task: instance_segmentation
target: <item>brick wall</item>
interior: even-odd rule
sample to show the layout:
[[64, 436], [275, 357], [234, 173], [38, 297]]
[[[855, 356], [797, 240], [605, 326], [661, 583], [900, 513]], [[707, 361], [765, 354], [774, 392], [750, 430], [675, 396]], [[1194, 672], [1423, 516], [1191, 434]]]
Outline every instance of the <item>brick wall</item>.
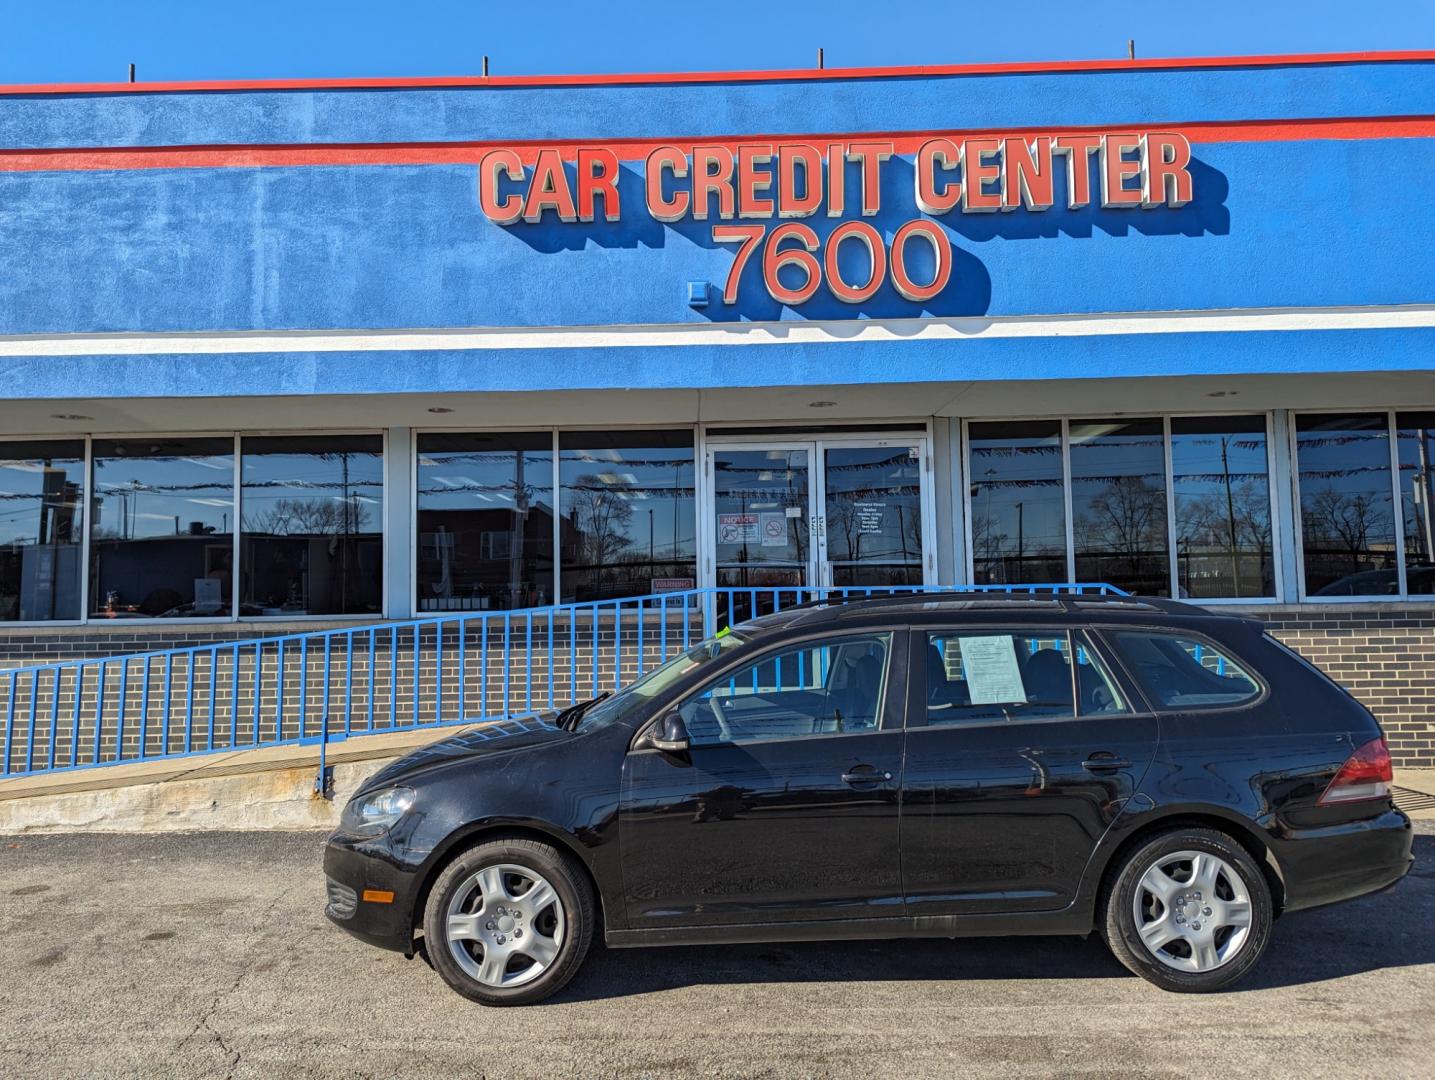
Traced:
[[[1435, 604], [1341, 604], [1242, 608], [1268, 622], [1273, 633], [1340, 683], [1371, 709], [1385, 728], [1397, 765], [1435, 768]], [[220, 627], [81, 627], [0, 631], [0, 668], [70, 659], [107, 656], [322, 630], [332, 624], [299, 624]], [[567, 704], [569, 686], [586, 693], [592, 685], [593, 650], [587, 630], [570, 651], [561, 627], [552, 662], [557, 704]], [[513, 707], [521, 709], [532, 684], [538, 706], [547, 703], [546, 626], [536, 632], [531, 684], [526, 660], [516, 656], [508, 694]], [[501, 708], [504, 687], [501, 669], [491, 665], [486, 689], [477, 659], [479, 642], [470, 639], [470, 662], [465, 665], [469, 690], [468, 713], [477, 699], [491, 710]], [[419, 682], [429, 690], [438, 680], [429, 640], [420, 642]], [[612, 669], [613, 645], [610, 628], [599, 636], [598, 667], [605, 676]], [[323, 680], [317, 676], [307, 680], [308, 719], [323, 715], [317, 699]], [[624, 676], [631, 679], [637, 668], [636, 640], [630, 635], [623, 643]], [[365, 643], [356, 647], [356, 685], [362, 693], [367, 671]], [[444, 663], [444, 687], [453, 686], [458, 674], [452, 656]], [[395, 673], [401, 691], [411, 684], [412, 668], [401, 665]], [[248, 715], [253, 701], [247, 679], [242, 686], [241, 714]], [[451, 693], [443, 703], [444, 718], [456, 718], [457, 699]], [[203, 696], [208, 671], [200, 664], [198, 705], [208, 712]], [[376, 674], [382, 683], [389, 672], [382, 656], [376, 661]], [[158, 709], [164, 692], [155, 673], [153, 703]], [[657, 660], [652, 639], [644, 644], [649, 664]], [[386, 690], [377, 703], [380, 718], [389, 709]], [[226, 657], [219, 658], [221, 686], [228, 673]], [[285, 699], [291, 703], [298, 690], [286, 681]], [[182, 664], [177, 669], [178, 682], [187, 686], [187, 672]], [[267, 720], [261, 720], [261, 734], [274, 735]], [[290, 655], [286, 670], [293, 675], [297, 657]], [[411, 636], [400, 646], [403, 656], [412, 645]], [[42, 697], [39, 711], [43, 714], [50, 701]], [[333, 674], [337, 677], [342, 662], [336, 659]], [[275, 660], [265, 656], [266, 671]], [[311, 671], [319, 658], [310, 656]], [[520, 621], [514, 636], [523, 634]]]
[[1315, 664], [1365, 704], [1382, 723], [1396, 765], [1411, 767], [1435, 767], [1435, 604], [1344, 604], [1245, 609], [1267, 621], [1272, 634]]

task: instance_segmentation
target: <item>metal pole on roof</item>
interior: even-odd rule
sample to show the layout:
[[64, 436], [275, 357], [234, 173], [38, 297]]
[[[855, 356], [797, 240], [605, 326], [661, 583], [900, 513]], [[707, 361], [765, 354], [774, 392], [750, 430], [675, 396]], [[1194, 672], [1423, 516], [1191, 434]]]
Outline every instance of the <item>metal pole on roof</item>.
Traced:
[[820, 46], [817, 51], [817, 69], [824, 69], [824, 49]]
[[482, 73], [483, 77], [489, 77], [489, 56], [485, 54], [482, 58]]
[[136, 83], [136, 65], [132, 61], [128, 66], [128, 83]]
[[1128, 60], [1135, 60], [1135, 46], [1134, 39], [1128, 39]]

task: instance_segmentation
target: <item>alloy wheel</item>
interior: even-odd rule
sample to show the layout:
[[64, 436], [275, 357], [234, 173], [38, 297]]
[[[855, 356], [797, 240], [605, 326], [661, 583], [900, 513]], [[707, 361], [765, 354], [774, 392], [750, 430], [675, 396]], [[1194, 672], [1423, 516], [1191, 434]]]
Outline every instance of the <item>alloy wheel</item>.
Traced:
[[1181, 972], [1202, 973], [1216, 970], [1236, 958], [1251, 937], [1252, 903], [1247, 883], [1229, 862], [1209, 852], [1187, 850], [1161, 855], [1143, 872], [1133, 895], [1133, 912], [1137, 933], [1150, 954], [1166, 966]]
[[531, 868], [515, 864], [501, 864], [483, 868], [466, 879], [454, 892], [446, 910], [445, 931], [451, 956], [467, 974], [487, 987], [513, 988], [534, 980], [552, 965], [562, 947], [566, 928], [565, 912], [558, 894], [550, 882]]

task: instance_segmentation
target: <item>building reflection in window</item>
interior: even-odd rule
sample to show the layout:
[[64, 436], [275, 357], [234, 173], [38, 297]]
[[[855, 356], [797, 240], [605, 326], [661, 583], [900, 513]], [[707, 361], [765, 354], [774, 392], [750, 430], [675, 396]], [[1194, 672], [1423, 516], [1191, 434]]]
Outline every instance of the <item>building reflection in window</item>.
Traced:
[[1265, 416], [1175, 417], [1171, 419], [1171, 449], [1179, 596], [1193, 598], [1274, 596], [1274, 579], [1267, 438]]
[[1396, 413], [1399, 480], [1405, 556], [1406, 592], [1413, 595], [1435, 595], [1435, 412]]
[[1072, 420], [1069, 425], [1069, 437], [1076, 581], [1110, 583], [1135, 594], [1170, 595], [1170, 583], [1163, 425], [1160, 419], [1120, 420]]
[[241, 614], [269, 616], [378, 613], [382, 606], [383, 554], [383, 441], [380, 435], [244, 437], [241, 449]]
[[922, 585], [923, 579], [920, 453], [909, 445], [879, 446], [827, 447], [824, 460], [826, 537], [832, 584], [839, 587]]
[[91, 503], [91, 611], [93, 617], [225, 617], [232, 613], [233, 442], [231, 438], [158, 438], [93, 441], [94, 493]]
[[1399, 589], [1387, 413], [1362, 414], [1309, 414], [1296, 416], [1297, 454], [1305, 585], [1308, 596], [1398, 594]]
[[1068, 580], [1060, 421], [1049, 420], [976, 423], [969, 425], [969, 455], [974, 583], [1001, 584], [1057, 582]]
[[590, 601], [694, 588], [696, 584], [695, 433], [689, 430], [604, 432], [570, 431], [560, 432], [561, 601]]
[[81, 617], [81, 513], [83, 493], [84, 443], [79, 440], [0, 442], [0, 621], [74, 620]]
[[552, 433], [545, 431], [492, 434], [428, 433], [417, 437], [418, 603], [422, 611], [512, 609], [552, 603], [554, 510]]

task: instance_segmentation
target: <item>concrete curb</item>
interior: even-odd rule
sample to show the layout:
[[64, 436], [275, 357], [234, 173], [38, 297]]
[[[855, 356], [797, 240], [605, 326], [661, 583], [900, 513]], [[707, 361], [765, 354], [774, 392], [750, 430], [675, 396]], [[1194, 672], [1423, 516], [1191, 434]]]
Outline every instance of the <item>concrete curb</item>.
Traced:
[[24, 778], [0, 784], [0, 833], [115, 832], [151, 833], [168, 831], [329, 829], [336, 825], [341, 808], [365, 778], [387, 763], [418, 747], [473, 728], [451, 727], [362, 737], [329, 746], [327, 759], [332, 769], [332, 798], [323, 798], [313, 791], [319, 759], [317, 746], [263, 748], [181, 760], [143, 762], [109, 768]]

